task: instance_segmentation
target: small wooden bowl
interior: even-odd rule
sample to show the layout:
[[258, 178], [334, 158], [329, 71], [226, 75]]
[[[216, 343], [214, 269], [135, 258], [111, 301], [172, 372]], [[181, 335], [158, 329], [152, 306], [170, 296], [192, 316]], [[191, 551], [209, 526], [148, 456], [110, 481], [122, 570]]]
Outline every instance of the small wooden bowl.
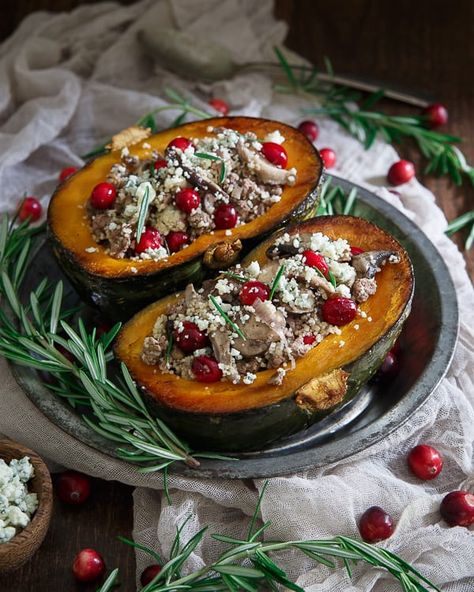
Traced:
[[48, 469], [43, 461], [36, 453], [20, 444], [7, 439], [0, 439], [0, 458], [9, 463], [12, 459], [18, 459], [28, 456], [34, 467], [35, 476], [28, 482], [27, 486], [30, 493], [36, 493], [38, 497], [38, 507], [29, 524], [7, 543], [0, 543], [0, 573], [10, 572], [18, 568], [29, 560], [39, 548], [45, 537], [49, 526], [52, 512], [53, 498], [51, 478]]

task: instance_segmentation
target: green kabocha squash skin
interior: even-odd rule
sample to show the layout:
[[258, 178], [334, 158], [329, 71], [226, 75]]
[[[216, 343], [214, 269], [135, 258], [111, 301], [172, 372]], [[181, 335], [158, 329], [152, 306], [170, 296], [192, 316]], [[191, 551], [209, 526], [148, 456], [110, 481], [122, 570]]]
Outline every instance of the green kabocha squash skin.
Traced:
[[248, 117], [222, 117], [191, 123], [158, 133], [129, 147], [130, 155], [143, 159], [151, 158], [153, 149], [163, 155], [170, 141], [176, 137], [201, 138], [210, 136], [209, 127], [227, 127], [240, 133], [253, 132], [260, 138], [277, 130], [285, 139], [284, 146], [288, 155], [288, 168], [295, 167], [297, 171], [296, 184], [284, 186], [280, 201], [274, 204], [262, 215], [247, 223], [229, 230], [219, 230], [199, 236], [187, 247], [159, 261], [149, 260], [118, 259], [109, 255], [104, 247], [95, 242], [86, 212], [92, 189], [106, 178], [112, 166], [120, 161], [120, 150], [113, 151], [95, 159], [60, 185], [51, 200], [48, 212], [48, 234], [53, 251], [61, 267], [83, 299], [101, 310], [112, 318], [126, 319], [152, 301], [184, 288], [189, 283], [200, 283], [202, 279], [232, 264], [258, 241], [290, 220], [303, 219], [317, 205], [322, 163], [318, 152], [301, 132], [280, 122]]
[[[324, 216], [280, 230], [289, 234], [321, 232], [332, 239], [343, 238], [367, 251], [376, 250], [388, 250], [397, 252], [401, 261], [393, 265], [385, 265], [377, 275], [377, 292], [359, 306], [363, 314], [341, 328], [341, 335], [329, 335], [317, 346], [296, 361], [296, 368], [287, 372], [280, 386], [267, 384], [275, 370], [265, 370], [257, 373], [257, 379], [250, 385], [232, 383], [225, 381], [207, 384], [180, 378], [173, 374], [162, 373], [154, 366], [146, 365], [141, 358], [144, 338], [151, 333], [154, 323], [181, 294], [168, 297], [151, 305], [136, 315], [123, 327], [116, 340], [115, 351], [117, 358], [126, 364], [133, 377], [142, 389], [149, 408], [195, 447], [225, 451], [238, 451], [258, 449], [280, 438], [306, 428], [353, 398], [376, 371], [395, 342], [410, 312], [414, 288], [413, 270], [407, 253], [399, 243], [384, 231], [365, 220], [349, 216]], [[273, 236], [265, 240], [244, 259], [243, 266], [257, 260], [261, 266], [268, 262], [267, 249], [277, 237]]]

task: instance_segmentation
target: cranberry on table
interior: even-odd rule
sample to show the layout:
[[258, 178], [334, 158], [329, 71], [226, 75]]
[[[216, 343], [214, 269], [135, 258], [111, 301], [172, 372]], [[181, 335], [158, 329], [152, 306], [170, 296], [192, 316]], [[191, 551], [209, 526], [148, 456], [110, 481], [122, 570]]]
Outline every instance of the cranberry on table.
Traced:
[[174, 334], [177, 346], [186, 354], [190, 354], [199, 349], [206, 347], [208, 343], [208, 337], [201, 331], [195, 323], [188, 321], [183, 321], [183, 331], [175, 331]]
[[200, 196], [194, 189], [188, 188], [183, 188], [176, 193], [175, 198], [175, 202], [178, 209], [186, 213], [191, 213], [194, 209], [198, 208], [201, 202]]
[[303, 343], [306, 345], [312, 345], [316, 341], [316, 337], [313, 335], [305, 335], [303, 338]]
[[315, 121], [311, 120], [306, 120], [301, 122], [298, 126], [298, 130], [302, 132], [311, 142], [314, 142], [317, 138], [319, 134], [319, 127]]
[[211, 383], [219, 381], [222, 377], [222, 372], [216, 360], [208, 356], [202, 355], [194, 358], [192, 365], [192, 370], [195, 376], [195, 378], [198, 382]]
[[264, 157], [271, 163], [282, 168], [286, 168], [288, 163], [288, 156], [286, 151], [284, 147], [278, 143], [272, 142], [264, 142], [262, 145], [261, 151]]
[[176, 149], [180, 149], [178, 150], [184, 151], [188, 148], [193, 146], [193, 145], [192, 141], [187, 138], [179, 136], [169, 142], [167, 149], [175, 148]]
[[333, 325], [340, 326], [346, 325], [354, 319], [357, 313], [357, 305], [352, 299], [340, 296], [336, 296], [325, 301], [321, 309], [323, 321]]
[[335, 166], [336, 162], [336, 155], [334, 151], [330, 148], [322, 148], [319, 152], [324, 164], [325, 168], [329, 169]]
[[139, 241], [135, 247], [135, 251], [138, 255], [144, 252], [148, 249], [157, 249], [162, 246], [163, 242], [160, 232], [156, 228], [150, 227], [146, 227], [142, 233]]
[[441, 502], [440, 511], [442, 518], [451, 526], [469, 526], [474, 523], [474, 495], [466, 491], [458, 490], [447, 494]]
[[154, 580], [157, 575], [161, 572], [161, 566], [157, 564], [153, 564], [146, 567], [143, 571], [140, 577], [141, 586], [145, 586]]
[[96, 185], [93, 189], [90, 197], [90, 201], [92, 206], [97, 209], [107, 209], [111, 207], [114, 203], [116, 199], [117, 193], [116, 188], [112, 183], [103, 182]]
[[329, 267], [325, 259], [322, 255], [311, 250], [306, 250], [302, 252], [304, 263], [308, 266], [316, 268], [323, 273], [324, 277], [329, 273]]
[[443, 104], [439, 103], [434, 103], [425, 108], [424, 113], [427, 123], [430, 128], [434, 129], [446, 124], [448, 121], [448, 112], [446, 108]]
[[42, 212], [42, 206], [38, 199], [34, 197], [30, 196], [31, 197], [25, 197], [22, 201], [18, 213], [18, 217], [20, 221], [24, 221], [29, 220], [33, 222], [37, 221], [41, 216]]
[[66, 471], [61, 473], [57, 479], [56, 488], [59, 499], [63, 502], [72, 505], [81, 505], [89, 498], [91, 490], [90, 478], [86, 475], [75, 471]]
[[154, 166], [153, 164], [155, 170], [159, 170], [167, 167], [167, 161], [164, 159], [159, 159], [154, 162]]
[[415, 168], [414, 164], [410, 161], [402, 159], [393, 164], [390, 168], [387, 175], [387, 179], [390, 184], [396, 186], [409, 182], [415, 175]]
[[374, 543], [388, 538], [394, 533], [394, 525], [392, 517], [379, 506], [373, 506], [364, 512], [359, 521], [359, 532], [364, 541], [371, 543]]
[[258, 297], [261, 301], [265, 301], [269, 299], [270, 292], [270, 288], [265, 284], [259, 281], [255, 280], [251, 280], [244, 283], [239, 294], [239, 299], [242, 305], [252, 305]]
[[358, 255], [362, 253], [364, 253], [364, 249], [361, 248], [357, 246], [352, 246], [351, 245], [350, 250], [352, 256]]
[[84, 548], [75, 557], [72, 568], [74, 576], [79, 582], [92, 582], [100, 578], [105, 573], [105, 563], [100, 553], [93, 549], [89, 548]]
[[422, 444], [413, 448], [410, 452], [407, 458], [408, 464], [412, 472], [419, 478], [423, 480], [432, 480], [440, 473], [443, 467], [443, 459], [439, 452], [434, 448], [428, 445]]
[[238, 216], [237, 212], [235, 208], [232, 204], [220, 204], [216, 209], [214, 213], [214, 221], [215, 225], [218, 230], [235, 228], [238, 220]]
[[208, 104], [212, 107], [218, 112], [225, 116], [229, 113], [229, 106], [227, 102], [222, 99], [217, 98], [213, 98], [209, 100]]
[[171, 231], [166, 237], [166, 241], [170, 252], [175, 253], [181, 250], [185, 246], [189, 245], [190, 241], [189, 236], [185, 232], [177, 231]]
[[64, 182], [64, 181], [75, 173], [78, 169], [75, 167], [67, 167], [62, 169], [59, 175], [59, 178], [60, 182]]

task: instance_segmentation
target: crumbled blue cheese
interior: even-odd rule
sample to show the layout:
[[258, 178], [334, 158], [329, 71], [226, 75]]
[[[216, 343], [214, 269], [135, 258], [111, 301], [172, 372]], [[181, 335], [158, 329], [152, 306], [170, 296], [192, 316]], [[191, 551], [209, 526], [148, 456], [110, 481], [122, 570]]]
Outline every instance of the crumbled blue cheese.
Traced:
[[276, 130], [274, 131], [269, 133], [265, 136], [264, 141], [265, 142], [271, 142], [279, 144], [283, 144], [285, 141], [285, 137], [278, 131], [280, 130]]
[[2, 459], [0, 459], [0, 543], [4, 543], [10, 541], [17, 533], [20, 529], [24, 528], [29, 524], [31, 517], [38, 507], [38, 501], [36, 493], [28, 493], [26, 484], [34, 475], [34, 469], [28, 457], [18, 459], [14, 459], [8, 464]]

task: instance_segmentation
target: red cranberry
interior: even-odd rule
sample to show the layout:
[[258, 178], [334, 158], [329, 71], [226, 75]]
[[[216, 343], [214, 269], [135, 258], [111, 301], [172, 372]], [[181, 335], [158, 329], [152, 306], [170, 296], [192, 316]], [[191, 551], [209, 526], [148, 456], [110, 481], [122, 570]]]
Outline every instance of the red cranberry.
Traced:
[[179, 231], [172, 231], [166, 236], [166, 241], [169, 249], [172, 254], [179, 251], [190, 243], [190, 239], [186, 233]]
[[100, 322], [96, 327], [96, 337], [99, 338], [110, 331], [112, 327], [113, 326], [108, 323], [104, 322]]
[[144, 252], [148, 249], [157, 249], [161, 247], [163, 243], [163, 241], [159, 231], [155, 228], [151, 227], [146, 227], [142, 233], [139, 241], [135, 247], [135, 251], [138, 255]]
[[268, 300], [270, 293], [270, 288], [265, 284], [259, 281], [253, 280], [244, 283], [242, 287], [239, 295], [239, 299], [242, 305], [252, 305], [258, 297], [262, 301]]
[[387, 176], [388, 182], [392, 185], [397, 186], [409, 182], [415, 175], [415, 168], [413, 163], [407, 160], [402, 159], [393, 164], [390, 168]]
[[179, 136], [170, 141], [170, 142], [167, 147], [167, 149], [169, 149], [173, 148], [178, 149], [184, 152], [186, 149], [193, 146], [192, 141], [187, 138]]
[[89, 477], [81, 473], [73, 471], [65, 471], [58, 476], [57, 483], [57, 492], [60, 500], [65, 503], [73, 505], [82, 505], [90, 496], [91, 486]]
[[428, 126], [433, 129], [445, 125], [448, 121], [448, 112], [445, 106], [439, 103], [435, 103], [428, 106], [424, 111], [424, 115], [426, 119]]
[[209, 100], [208, 104], [212, 107], [218, 112], [225, 116], [228, 114], [229, 110], [229, 106], [227, 102], [221, 99], [217, 98], [212, 98], [214, 99]]
[[305, 335], [303, 338], [303, 343], [306, 345], [312, 345], [316, 341], [316, 337], [313, 335]]
[[334, 151], [330, 148], [322, 148], [319, 152], [324, 164], [325, 168], [329, 169], [335, 166], [336, 162], [336, 155]]
[[284, 147], [278, 143], [272, 142], [265, 142], [262, 146], [261, 151], [265, 158], [271, 163], [284, 169], [287, 167], [288, 160], [288, 156], [286, 151]]
[[328, 275], [329, 269], [328, 265], [325, 259], [322, 255], [311, 250], [304, 250], [303, 253], [303, 259], [306, 265], [312, 267], [316, 268], [323, 273], [324, 276]]
[[189, 213], [200, 206], [201, 200], [199, 194], [194, 189], [188, 188], [183, 188], [176, 193], [175, 197], [175, 201], [177, 208], [186, 213]]
[[362, 253], [364, 253], [364, 249], [361, 248], [357, 246], [352, 246], [350, 247], [351, 255], [353, 256], [358, 255]]
[[78, 169], [75, 167], [67, 167], [62, 169], [59, 175], [59, 182], [63, 182], [68, 178], [74, 174]]
[[466, 491], [457, 490], [446, 495], [441, 502], [440, 511], [442, 518], [451, 526], [469, 526], [474, 523], [474, 495]]
[[95, 186], [92, 191], [90, 199], [92, 206], [97, 209], [107, 209], [111, 207], [115, 202], [117, 193], [116, 188], [112, 183], [102, 182]]
[[411, 471], [419, 478], [423, 480], [429, 480], [433, 479], [441, 472], [443, 465], [443, 460], [439, 452], [434, 447], [422, 444], [413, 448], [410, 452], [407, 459]]
[[152, 564], [145, 568], [142, 573], [140, 577], [141, 586], [145, 586], [154, 580], [156, 576], [161, 572], [161, 566], [157, 564]]
[[347, 324], [355, 318], [357, 311], [357, 305], [352, 299], [340, 296], [336, 296], [325, 301], [322, 307], [322, 316], [324, 321], [330, 324], [338, 326], [342, 326]]
[[234, 228], [236, 225], [238, 220], [238, 216], [237, 212], [235, 208], [232, 204], [220, 204], [216, 209], [214, 215], [214, 223], [217, 230]]
[[33, 222], [37, 221], [41, 216], [42, 212], [42, 208], [41, 204], [37, 198], [31, 196], [23, 199], [20, 205], [18, 216], [19, 220], [22, 221], [31, 220], [29, 221]]
[[154, 170], [159, 170], [167, 167], [167, 161], [164, 159], [159, 159], [154, 162]]
[[199, 329], [195, 323], [188, 321], [183, 321], [183, 331], [176, 331], [174, 333], [177, 346], [186, 354], [190, 354], [197, 350], [205, 347], [208, 343], [208, 337], [201, 331]]
[[74, 576], [79, 582], [91, 582], [100, 578], [105, 573], [105, 564], [101, 555], [94, 549], [87, 548], [81, 550], [75, 557], [72, 568]]
[[371, 543], [387, 539], [393, 534], [394, 528], [393, 520], [389, 514], [384, 511], [381, 507], [373, 506], [364, 512], [359, 521], [359, 531], [364, 541]]
[[301, 122], [298, 126], [298, 130], [300, 130], [312, 143], [316, 140], [319, 134], [319, 127], [315, 121], [311, 120], [306, 120]]
[[211, 383], [219, 381], [222, 377], [222, 372], [219, 367], [217, 361], [213, 358], [202, 355], [194, 358], [192, 365], [192, 370], [197, 381], [207, 383]]

